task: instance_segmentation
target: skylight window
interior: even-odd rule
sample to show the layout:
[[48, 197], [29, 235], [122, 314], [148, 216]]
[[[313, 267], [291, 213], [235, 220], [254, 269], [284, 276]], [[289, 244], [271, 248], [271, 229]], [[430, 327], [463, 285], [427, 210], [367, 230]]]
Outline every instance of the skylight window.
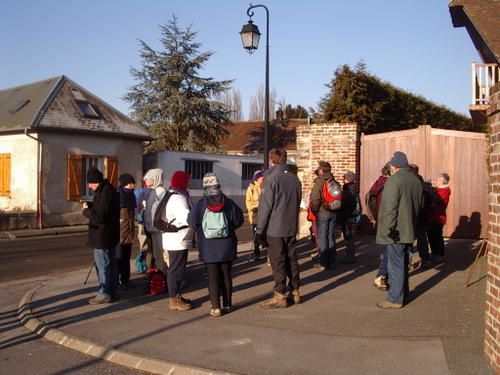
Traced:
[[92, 118], [99, 118], [101, 117], [99, 112], [96, 107], [92, 106], [91, 104], [86, 101], [79, 101], [79, 100], [75, 102], [78, 106], [81, 112], [85, 117]]
[[29, 99], [25, 99], [18, 102], [10, 111], [10, 113], [16, 113], [18, 112], [27, 105], [30, 101]]

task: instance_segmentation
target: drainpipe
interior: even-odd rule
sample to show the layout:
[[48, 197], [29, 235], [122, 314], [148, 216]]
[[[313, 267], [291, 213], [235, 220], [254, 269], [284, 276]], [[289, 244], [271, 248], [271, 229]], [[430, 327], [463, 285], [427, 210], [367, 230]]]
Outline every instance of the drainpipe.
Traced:
[[42, 214], [42, 196], [41, 192], [42, 182], [42, 170], [41, 166], [42, 158], [42, 144], [40, 140], [36, 138], [29, 134], [29, 130], [27, 127], [23, 133], [28, 137], [36, 141], [37, 143], [37, 172], [38, 176], [37, 191], [37, 213], [38, 229], [43, 229]]

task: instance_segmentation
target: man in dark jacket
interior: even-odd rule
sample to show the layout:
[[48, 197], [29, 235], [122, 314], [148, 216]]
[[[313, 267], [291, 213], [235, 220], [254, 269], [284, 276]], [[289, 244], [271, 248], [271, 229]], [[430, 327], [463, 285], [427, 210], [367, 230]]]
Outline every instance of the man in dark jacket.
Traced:
[[98, 169], [91, 167], [87, 173], [87, 181], [88, 185], [95, 193], [93, 202], [89, 203], [84, 203], [83, 209], [83, 213], [89, 220], [88, 241], [88, 245], [94, 249], [94, 257], [99, 284], [99, 290], [97, 296], [89, 300], [89, 304], [97, 304], [108, 303], [119, 298], [118, 291], [118, 286], [117, 267], [115, 257], [115, 247], [119, 243], [120, 229], [120, 198], [116, 188], [111, 185], [108, 181], [104, 179], [102, 174]]
[[299, 207], [301, 200], [301, 184], [296, 175], [288, 172], [286, 164], [287, 154], [284, 149], [272, 149], [269, 153], [269, 157], [272, 167], [267, 171], [259, 201], [256, 235], [261, 244], [268, 244], [268, 253], [271, 263], [273, 276], [275, 284], [273, 297], [261, 304], [261, 308], [283, 308], [288, 306], [286, 292], [287, 292], [286, 279], [289, 278], [295, 304], [300, 303], [299, 285], [300, 279], [298, 260], [296, 249], [296, 237], [298, 222]]
[[391, 176], [384, 186], [378, 220], [376, 243], [386, 247], [388, 258], [388, 271], [390, 282], [387, 300], [378, 302], [377, 306], [381, 308], [401, 308], [409, 294], [408, 271], [409, 255], [416, 237], [416, 231], [418, 216], [423, 204], [422, 185], [416, 176], [410, 172], [406, 155], [398, 150], [390, 160], [391, 170]]
[[315, 214], [317, 219], [318, 239], [319, 250], [320, 254], [319, 259], [319, 263], [314, 265], [315, 268], [321, 271], [334, 267], [336, 259], [336, 252], [335, 229], [337, 215], [337, 211], [332, 211], [326, 207], [323, 201], [323, 187], [326, 182], [335, 179], [331, 172], [331, 164], [322, 160], [319, 164], [319, 176], [315, 181], [311, 193], [311, 211]]
[[338, 222], [343, 234], [344, 243], [346, 247], [345, 252], [345, 257], [339, 261], [345, 264], [350, 264], [355, 263], [355, 246], [351, 226], [355, 223], [356, 215], [360, 214], [359, 210], [360, 208], [357, 187], [355, 183], [356, 177], [355, 173], [349, 170], [344, 176], [344, 182], [342, 190], [342, 200]]

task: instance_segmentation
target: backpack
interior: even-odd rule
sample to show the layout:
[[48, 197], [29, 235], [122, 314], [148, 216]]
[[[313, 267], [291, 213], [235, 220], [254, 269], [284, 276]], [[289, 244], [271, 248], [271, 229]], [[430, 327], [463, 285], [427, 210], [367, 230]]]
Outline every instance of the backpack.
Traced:
[[153, 222], [153, 226], [158, 230], [162, 232], [177, 232], [183, 229], [188, 228], [188, 225], [178, 227], [172, 224], [175, 218], [169, 222], [163, 219], [163, 218], [169, 198], [174, 194], [178, 194], [171, 191], [167, 191], [157, 206], [154, 213]]
[[333, 211], [340, 209], [341, 205], [342, 197], [342, 189], [339, 183], [333, 178], [328, 180], [323, 183], [322, 192], [322, 198], [324, 206], [327, 209]]
[[143, 252], [139, 252], [136, 257], [135, 260], [135, 268], [138, 273], [144, 273], [148, 270], [147, 269], [145, 258], [145, 253]]
[[156, 295], [160, 294], [165, 293], [167, 284], [166, 282], [166, 278], [162, 271], [156, 268], [152, 268], [147, 271], [148, 276], [147, 293], [151, 295]]
[[206, 208], [203, 216], [202, 223], [202, 227], [204, 236], [208, 239], [216, 239], [225, 238], [229, 236], [229, 226], [227, 217], [223, 211], [212, 211]]

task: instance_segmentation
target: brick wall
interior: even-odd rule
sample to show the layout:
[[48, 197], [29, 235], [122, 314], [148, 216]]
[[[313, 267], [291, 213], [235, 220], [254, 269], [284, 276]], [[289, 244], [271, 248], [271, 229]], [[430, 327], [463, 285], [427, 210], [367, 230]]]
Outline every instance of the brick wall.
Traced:
[[[317, 167], [320, 160], [328, 161], [332, 166], [332, 172], [337, 180], [342, 183], [342, 176], [349, 170], [354, 171], [356, 174], [359, 170], [360, 151], [359, 144], [360, 139], [358, 125], [355, 123], [325, 123], [321, 124], [302, 125], [297, 128], [297, 151], [298, 157], [297, 162], [298, 172], [298, 176], [302, 183], [304, 196], [309, 195], [313, 182], [313, 172]], [[301, 216], [300, 235], [308, 235], [308, 225], [304, 213]]]
[[496, 373], [500, 373], [500, 260], [500, 84], [497, 84], [495, 88], [494, 93], [490, 98], [489, 122], [490, 130], [490, 161], [489, 212], [488, 253], [487, 266], [486, 304], [485, 321], [485, 353], [492, 367]]

